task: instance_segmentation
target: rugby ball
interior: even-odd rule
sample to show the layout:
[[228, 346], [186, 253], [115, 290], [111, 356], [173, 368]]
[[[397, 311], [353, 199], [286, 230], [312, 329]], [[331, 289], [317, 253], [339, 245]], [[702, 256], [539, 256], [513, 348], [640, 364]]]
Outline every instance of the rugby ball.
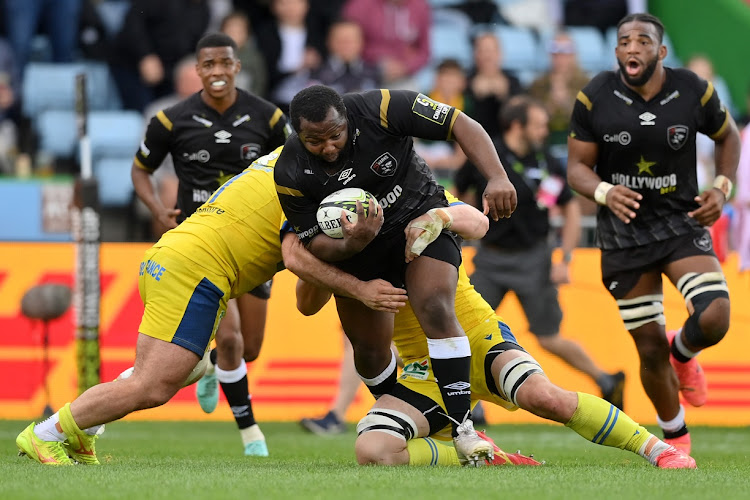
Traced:
[[[356, 212], [357, 208], [356, 203], [361, 202], [364, 212], [366, 216], [372, 209], [376, 215], [379, 209], [379, 204], [376, 198], [368, 192], [359, 188], [345, 188], [332, 193], [322, 200], [317, 211], [317, 220], [320, 227], [323, 232], [330, 237], [338, 239], [343, 238], [343, 233], [341, 225], [341, 218], [343, 213], [349, 222], [356, 223], [358, 217]], [[375, 200], [374, 207], [371, 207], [371, 200]]]

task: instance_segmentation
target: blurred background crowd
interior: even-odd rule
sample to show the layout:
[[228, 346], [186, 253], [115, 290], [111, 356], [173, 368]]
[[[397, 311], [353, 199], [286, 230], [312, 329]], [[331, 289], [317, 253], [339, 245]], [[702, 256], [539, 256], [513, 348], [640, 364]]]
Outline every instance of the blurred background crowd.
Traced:
[[[499, 117], [504, 103], [517, 94], [528, 94], [545, 104], [549, 117], [547, 145], [551, 154], [565, 164], [568, 123], [577, 92], [599, 71], [615, 69], [616, 23], [627, 13], [648, 11], [658, 1], [630, 0], [0, 0], [0, 174], [7, 177], [36, 177], [78, 173], [74, 91], [75, 75], [84, 71], [88, 77], [89, 126], [95, 174], [100, 182], [100, 197], [104, 208], [122, 214], [125, 228], [110, 239], [153, 240], [148, 214], [134, 202], [129, 168], [149, 117], [202, 88], [194, 69], [194, 46], [205, 32], [223, 31], [238, 43], [242, 69], [237, 85], [270, 100], [285, 110], [295, 93], [310, 84], [323, 83], [344, 92], [384, 87], [413, 89], [457, 107], [479, 121], [493, 137], [500, 133]], [[733, 100], [726, 81], [714, 68], [711, 57], [698, 51], [676, 50], [670, 37], [670, 23], [666, 22], [667, 67], [686, 66], [713, 83], [720, 97], [742, 127], [748, 121], [745, 96]], [[457, 144], [421, 142], [416, 146], [446, 186], [452, 187], [454, 175], [467, 160]], [[712, 140], [699, 140], [699, 181], [709, 186], [713, 178]], [[594, 205], [582, 199], [584, 224], [593, 223]]]

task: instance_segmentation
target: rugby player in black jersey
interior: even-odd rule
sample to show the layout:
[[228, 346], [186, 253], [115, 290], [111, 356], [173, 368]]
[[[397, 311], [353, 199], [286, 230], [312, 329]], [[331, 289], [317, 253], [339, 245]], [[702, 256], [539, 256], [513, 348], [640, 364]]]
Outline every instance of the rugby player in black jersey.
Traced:
[[[197, 71], [203, 83], [202, 90], [173, 106], [160, 111], [151, 120], [132, 167], [132, 178], [136, 192], [164, 227], [173, 228], [189, 216], [229, 179], [242, 171], [256, 159], [283, 144], [291, 129], [285, 116], [279, 108], [267, 101], [235, 86], [235, 78], [240, 69], [236, 43], [224, 33], [205, 35], [196, 45]], [[257, 359], [264, 334], [267, 303], [270, 293], [270, 281], [250, 292], [230, 301], [216, 336], [217, 347], [211, 354], [212, 363], [207, 374], [195, 387], [203, 411], [212, 412], [218, 403], [218, 388], [220, 384], [240, 430], [246, 455], [267, 456], [268, 452], [264, 438], [254, 419], [248, 388], [246, 363]], [[171, 154], [179, 181], [177, 207], [165, 207], [154, 190], [150, 177], [167, 154]]]
[[[516, 193], [503, 168], [490, 138], [478, 123], [456, 109], [415, 92], [398, 90], [377, 90], [341, 96], [326, 86], [313, 86], [299, 92], [290, 103], [290, 119], [297, 133], [290, 136], [276, 164], [275, 179], [282, 208], [300, 238], [313, 254], [364, 280], [383, 278], [398, 286], [406, 286], [417, 317], [427, 336], [431, 361], [448, 414], [451, 418], [456, 449], [470, 460], [493, 454], [486, 442], [478, 437], [468, 416], [471, 395], [469, 372], [471, 356], [469, 342], [456, 318], [454, 302], [461, 255], [459, 236], [447, 230], [452, 220], [442, 208], [448, 204], [443, 189], [435, 180], [429, 168], [413, 149], [413, 136], [433, 140], [455, 140], [489, 180], [483, 199], [484, 211], [495, 219], [510, 216], [516, 206]], [[393, 314], [374, 311], [349, 298], [335, 297], [342, 326], [353, 345], [356, 369], [374, 395], [387, 394], [396, 382], [396, 362], [389, 348], [393, 329]], [[360, 217], [355, 225], [344, 224], [344, 239], [333, 239], [321, 232], [316, 217], [317, 206], [326, 195], [345, 187], [357, 187], [367, 190], [379, 200], [382, 210], [369, 212], [365, 218], [360, 206]], [[423, 227], [425, 238], [419, 249], [407, 243], [405, 232], [411, 221], [428, 212], [433, 222]]]
[[[656, 410], [665, 441], [690, 453], [691, 442], [678, 392], [694, 407], [706, 402], [706, 381], [695, 356], [703, 349], [719, 343], [729, 328], [730, 306], [728, 288], [706, 227], [716, 222], [730, 194], [739, 155], [739, 137], [735, 123], [719, 99], [711, 83], [701, 79], [688, 70], [663, 67], [667, 49], [662, 43], [664, 28], [659, 19], [649, 14], [631, 14], [619, 21], [616, 54], [619, 70], [600, 73], [578, 94], [573, 113], [569, 138], [568, 179], [572, 188], [600, 204], [597, 216], [597, 242], [602, 251], [601, 264], [603, 283], [616, 300], [625, 326], [634, 340], [639, 356], [642, 385]], [[695, 137], [699, 131], [715, 140], [716, 178], [712, 189], [700, 193], [697, 186]], [[662, 272], [684, 296], [689, 316], [677, 334], [666, 334], [663, 306]]]

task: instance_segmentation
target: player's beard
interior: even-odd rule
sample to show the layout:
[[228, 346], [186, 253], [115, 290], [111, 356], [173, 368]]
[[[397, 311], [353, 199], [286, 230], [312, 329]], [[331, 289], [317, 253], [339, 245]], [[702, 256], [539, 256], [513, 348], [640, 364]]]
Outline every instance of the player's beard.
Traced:
[[656, 57], [644, 67], [643, 73], [636, 77], [632, 77], [628, 75], [625, 65], [618, 59], [618, 65], [625, 81], [629, 85], [635, 87], [641, 87], [647, 83], [653, 75], [656, 69], [658, 61], [658, 57]]

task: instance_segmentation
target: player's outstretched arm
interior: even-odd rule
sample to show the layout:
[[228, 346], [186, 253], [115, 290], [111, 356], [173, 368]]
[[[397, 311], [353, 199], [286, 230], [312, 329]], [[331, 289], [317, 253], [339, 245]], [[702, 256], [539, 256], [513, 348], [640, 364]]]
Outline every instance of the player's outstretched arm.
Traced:
[[299, 240], [296, 235], [290, 233], [285, 235], [282, 244], [282, 254], [285, 265], [288, 269], [310, 285], [324, 290], [324, 292], [307, 291], [310, 295], [303, 298], [304, 302], [300, 308], [298, 294], [298, 309], [306, 315], [313, 314], [327, 302], [331, 292], [337, 295], [353, 298], [361, 302], [370, 308], [378, 311], [394, 313], [404, 306], [407, 299], [406, 290], [394, 287], [386, 281], [378, 279], [364, 282], [349, 274], [319, 259], [310, 253]]
[[568, 156], [567, 177], [568, 183], [573, 190], [601, 205], [606, 206], [621, 220], [627, 224], [636, 216], [635, 210], [639, 209], [642, 195], [622, 185], [613, 185], [601, 179], [593, 169], [596, 164], [598, 155], [598, 147], [596, 143], [582, 141], [569, 136], [568, 141]]
[[421, 254], [424, 249], [437, 238], [443, 229], [449, 229], [467, 240], [481, 239], [489, 229], [489, 220], [484, 214], [470, 205], [462, 203], [443, 208], [435, 208], [409, 222], [405, 228], [406, 240], [406, 263], [410, 262]]
[[464, 113], [459, 113], [452, 129], [453, 136], [469, 159], [480, 171], [488, 181], [483, 197], [483, 211], [495, 220], [510, 217], [517, 204], [517, 197], [515, 189], [509, 179], [498, 156], [496, 149], [491, 139], [482, 126]]
[[715, 140], [715, 153], [716, 177], [713, 187], [697, 196], [695, 200], [700, 206], [697, 210], [687, 213], [703, 226], [712, 226], [721, 215], [724, 204], [729, 200], [739, 161], [740, 151], [740, 136], [733, 118], [727, 112], [727, 125], [724, 130]]

